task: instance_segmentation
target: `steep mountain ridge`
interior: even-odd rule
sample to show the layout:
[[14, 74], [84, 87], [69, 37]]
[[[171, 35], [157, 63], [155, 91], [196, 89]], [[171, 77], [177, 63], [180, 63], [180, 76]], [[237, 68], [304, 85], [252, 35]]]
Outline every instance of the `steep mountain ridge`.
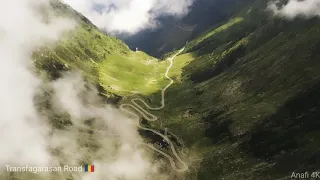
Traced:
[[[131, 51], [125, 43], [115, 37], [109, 36], [102, 32], [85, 17], [68, 6], [56, 0], [52, 0], [51, 3], [56, 14], [73, 19], [77, 22], [76, 28], [67, 34], [59, 41], [55, 47], [43, 47], [38, 49], [33, 55], [36, 63], [36, 67], [41, 71], [43, 76], [50, 80], [58, 78], [63, 71], [67, 71], [73, 69], [79, 69], [90, 81], [95, 83], [99, 86], [102, 93], [110, 97], [116, 92], [121, 95], [133, 93], [137, 90], [137, 86], [141, 86], [147, 89], [141, 93], [150, 92], [154, 92], [161, 84], [165, 83], [165, 78], [163, 77], [157, 81], [151, 78], [165, 67], [167, 63], [158, 63], [157, 59], [150, 56], [141, 51], [135, 52]], [[134, 84], [127, 83], [129, 78]], [[145, 87], [149, 82], [152, 86]], [[155, 65], [162, 68], [155, 68]]]
[[[318, 147], [319, 126], [317, 122], [319, 115], [319, 61], [320, 22], [318, 18], [307, 19], [298, 17], [294, 20], [290, 21], [275, 17], [269, 12], [265, 10], [269, 2], [257, 0], [249, 6], [234, 14], [232, 18], [203, 35], [188, 43], [184, 54], [177, 58], [176, 63], [185, 63], [181, 74], [170, 74], [179, 80], [168, 92], [168, 103], [164, 113], [157, 114], [163, 118], [162, 124], [153, 125], [154, 128], [167, 128], [173, 133], [185, 141], [185, 145], [192, 152], [198, 152], [203, 159], [200, 164], [198, 172], [190, 175], [190, 179], [285, 179], [290, 178], [293, 172], [315, 171], [320, 168]], [[159, 101], [158, 95], [154, 94], [148, 98]]]
[[122, 39], [132, 48], [138, 47], [142, 50], [156, 57], [162, 57], [163, 55], [176, 49], [182, 48], [186, 42], [191, 40], [204, 33], [209, 29], [226, 20], [236, 12], [240, 9], [250, 3], [254, 0], [244, 0], [240, 1], [230, 0], [196, 0], [190, 8], [189, 12], [186, 16], [181, 18], [167, 17], [160, 17], [158, 20], [160, 24], [158, 28], [149, 30], [145, 30], [134, 35], [129, 36], [123, 35], [118, 35]]

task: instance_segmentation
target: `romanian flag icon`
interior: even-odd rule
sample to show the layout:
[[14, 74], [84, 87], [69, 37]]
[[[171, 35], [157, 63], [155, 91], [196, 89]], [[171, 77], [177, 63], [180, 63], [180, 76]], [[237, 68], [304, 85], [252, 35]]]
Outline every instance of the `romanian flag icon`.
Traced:
[[85, 165], [84, 168], [84, 172], [94, 172], [94, 165]]

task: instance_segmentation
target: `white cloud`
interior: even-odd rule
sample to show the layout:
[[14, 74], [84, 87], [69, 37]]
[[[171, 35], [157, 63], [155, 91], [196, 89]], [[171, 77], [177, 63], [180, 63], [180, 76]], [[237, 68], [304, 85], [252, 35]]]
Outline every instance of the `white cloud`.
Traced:
[[154, 28], [158, 26], [158, 22], [156, 20], [157, 17], [167, 15], [178, 17], [185, 16], [188, 12], [189, 8], [193, 3], [194, 0], [62, 0], [78, 11], [82, 13], [92, 21], [96, 25], [100, 28], [112, 33], [126, 33], [133, 34], [140, 31], [144, 29]]
[[28, 164], [45, 165], [50, 161], [50, 156], [47, 151], [46, 140], [48, 130], [47, 126], [36, 110], [33, 103], [33, 99], [38, 87], [41, 82], [36, 76], [31, 69], [32, 63], [30, 55], [35, 48], [46, 42], [55, 42], [63, 31], [73, 28], [69, 20], [54, 17], [50, 23], [44, 23], [41, 14], [34, 9], [41, 7], [48, 8], [47, 1], [29, 0], [4, 1], [0, 0], [0, 81], [1, 85], [0, 92], [0, 139], [1, 143], [0, 152], [0, 169], [6, 164]]
[[[54, 91], [53, 102], [55, 111], [62, 112], [67, 112], [71, 115], [71, 119], [74, 125], [69, 130], [57, 130], [54, 134], [52, 146], [56, 148], [62, 149], [60, 156], [64, 157], [68, 157], [65, 161], [69, 164], [79, 164], [79, 161], [85, 157], [92, 161], [95, 166], [95, 173], [83, 174], [82, 180], [98, 180], [102, 179], [111, 180], [123, 179], [126, 180], [157, 179], [165, 180], [168, 176], [159, 174], [159, 163], [153, 162], [151, 153], [147, 153], [142, 149], [135, 147], [144, 141], [138, 133], [136, 124], [133, 120], [126, 117], [117, 110], [107, 105], [101, 105], [100, 101], [97, 95], [97, 91], [94, 87], [90, 87], [90, 91], [86, 88], [91, 85], [84, 82], [80, 74], [72, 72], [66, 74], [64, 77], [52, 83]], [[78, 130], [85, 128], [84, 121], [88, 119], [95, 119], [91, 126], [96, 130], [94, 134], [86, 133]], [[82, 143], [92, 143], [101, 146], [96, 152], [90, 153], [92, 147], [87, 148], [79, 146], [79, 136], [81, 139]]]
[[269, 5], [269, 9], [271, 9], [274, 13], [276, 15], [288, 18], [288, 19], [292, 19], [298, 16], [302, 16], [308, 18], [319, 16], [320, 18], [320, 0], [289, 0], [289, 2], [285, 5], [281, 7], [277, 7], [277, 2], [272, 3]]

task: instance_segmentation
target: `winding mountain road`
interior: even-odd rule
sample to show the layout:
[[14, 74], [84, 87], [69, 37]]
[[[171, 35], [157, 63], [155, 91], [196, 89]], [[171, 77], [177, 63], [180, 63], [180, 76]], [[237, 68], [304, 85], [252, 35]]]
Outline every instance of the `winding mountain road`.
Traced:
[[170, 146], [172, 152], [176, 159], [180, 162], [182, 166], [181, 168], [177, 167], [177, 166], [173, 158], [168, 154], [160, 150], [149, 144], [146, 143], [140, 144], [147, 147], [165, 156], [169, 161], [173, 170], [177, 171], [178, 172], [183, 172], [188, 170], [188, 166], [187, 163], [182, 160], [179, 155], [178, 155], [173, 143], [172, 142], [168, 137], [161, 133], [153, 129], [142, 127], [140, 124], [140, 116], [130, 109], [134, 110], [144, 117], [144, 119], [148, 120], [149, 121], [156, 121], [158, 118], [154, 115], [149, 112], [139, 105], [137, 102], [141, 102], [143, 104], [150, 110], [160, 110], [164, 108], [165, 106], [165, 93], [168, 88], [172, 85], [174, 81], [168, 76], [168, 74], [173, 64], [173, 59], [185, 49], [183, 47], [180, 51], [173, 56], [169, 58], [168, 59], [170, 63], [165, 73], [165, 77], [170, 80], [170, 83], [162, 90], [161, 95], [162, 99], [161, 100], [161, 106], [159, 107], [150, 107], [143, 99], [137, 98], [133, 98], [131, 101], [132, 104], [121, 104], [120, 106], [120, 110], [132, 116], [133, 116], [137, 123], [137, 126], [141, 129], [152, 132], [162, 137]]

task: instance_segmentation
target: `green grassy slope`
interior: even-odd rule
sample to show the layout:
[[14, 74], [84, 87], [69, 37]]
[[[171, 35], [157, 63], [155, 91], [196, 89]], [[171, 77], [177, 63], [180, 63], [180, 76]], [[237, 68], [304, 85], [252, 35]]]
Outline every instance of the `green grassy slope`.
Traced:
[[[162, 110], [152, 112], [159, 117], [160, 121], [145, 124], [161, 131], [166, 127], [177, 137], [175, 142], [180, 151], [189, 152], [190, 158], [185, 157], [191, 169], [187, 179], [273, 179], [288, 178], [293, 171], [300, 172], [316, 170], [320, 168], [319, 143], [319, 101], [320, 69], [318, 48], [320, 48], [320, 19], [297, 19], [293, 21], [287, 21], [273, 17], [265, 11], [266, 1], [257, 0], [244, 8], [223, 24], [218, 25], [207, 33], [187, 44], [185, 52], [174, 60], [174, 65], [169, 74], [176, 82], [167, 91], [166, 107]], [[80, 69], [88, 79], [102, 87], [104, 95], [128, 96], [120, 102], [127, 101], [131, 96], [142, 95], [149, 99], [152, 104], [160, 103], [160, 91], [168, 82], [164, 76], [168, 61], [159, 61], [141, 52], [131, 52], [126, 45], [115, 38], [106, 36], [83, 17], [77, 15], [80, 26], [68, 35], [53, 49], [46, 46], [33, 54], [40, 73], [48, 79], [54, 79], [60, 76], [60, 72], [72, 69]]]
[[68, 33], [53, 47], [43, 47], [38, 49], [33, 55], [38, 70], [43, 77], [49, 80], [59, 78], [62, 72], [72, 70], [80, 70], [88, 80], [100, 86], [102, 93], [108, 96], [115, 94], [123, 96], [138, 93], [145, 95], [156, 92], [166, 82], [165, 78], [157, 75], [167, 67], [167, 62], [160, 62], [156, 59], [142, 52], [134, 52], [129, 49], [127, 45], [120, 40], [114, 37], [105, 35], [87, 19], [66, 5], [62, 4], [58, 1], [52, 0], [51, 2], [54, 9], [57, 14], [76, 20], [77, 26], [75, 29]]
[[[77, 25], [72, 31], [66, 32], [57, 44], [40, 47], [31, 55], [34, 61], [36, 73], [45, 81], [52, 81], [62, 76], [65, 72], [74, 70], [79, 71], [83, 74], [86, 80], [98, 87], [101, 94], [106, 96], [109, 102], [116, 103], [120, 98], [134, 94], [147, 95], [154, 93], [163, 87], [169, 81], [162, 75], [169, 63], [166, 61], [160, 61], [142, 52], [134, 52], [129, 49], [127, 45], [115, 37], [109, 36], [103, 33], [86, 18], [66, 5], [62, 4], [57, 0], [50, 0], [51, 4], [55, 13], [60, 16], [66, 17], [76, 21]], [[52, 91], [51, 87], [44, 84], [34, 98], [35, 105], [39, 113], [45, 113], [48, 118], [48, 123], [52, 125], [52, 130], [67, 131], [73, 125], [69, 114], [62, 112], [55, 112], [51, 101]], [[79, 164], [92, 164], [91, 154], [95, 154], [101, 147], [101, 141], [95, 137], [93, 132], [99, 128], [90, 123], [96, 119], [89, 119], [83, 122], [83, 126], [75, 127], [77, 130], [74, 135], [82, 138], [76, 139], [77, 148], [84, 149], [89, 152], [81, 159], [74, 160]], [[40, 177], [35, 173], [21, 173], [5, 172], [0, 175], [0, 179], [37, 179]], [[50, 152], [59, 159], [61, 164], [69, 164], [64, 157], [71, 157], [60, 149], [61, 147], [50, 148]], [[78, 179], [71, 173], [54, 173], [50, 174], [50, 179]], [[89, 103], [86, 93], [81, 94], [81, 100], [85, 103]], [[92, 86], [85, 86], [89, 91]]]
[[99, 79], [102, 85], [107, 91], [115, 93], [123, 96], [135, 94], [147, 95], [155, 92], [163, 86], [166, 82], [165, 77], [160, 75], [164, 72], [168, 62], [161, 62], [147, 55], [142, 52], [130, 52], [125, 57], [118, 54], [113, 54], [108, 57], [111, 59], [117, 59], [110, 61], [107, 60], [103, 62], [99, 68]]
[[[190, 158], [189, 162], [195, 170], [189, 175], [189, 179], [265, 179], [290, 178], [292, 172], [301, 172], [318, 170], [320, 166], [319, 145], [320, 127], [318, 122], [319, 118], [320, 80], [320, 55], [318, 51], [320, 47], [320, 20], [315, 18], [308, 20], [299, 18], [293, 21], [288, 21], [273, 17], [265, 11], [266, 1], [256, 1], [238, 13], [231, 19], [191, 42], [186, 47], [185, 54], [177, 57], [173, 70], [170, 74], [176, 80], [174, 85], [167, 91], [167, 105], [163, 111], [153, 112], [160, 117], [160, 121], [148, 125], [157, 129], [162, 130], [166, 127], [177, 136], [183, 140], [190, 153], [195, 153], [204, 159]], [[153, 103], [160, 102], [160, 91], [148, 97]], [[235, 18], [242, 20], [233, 23]]]

